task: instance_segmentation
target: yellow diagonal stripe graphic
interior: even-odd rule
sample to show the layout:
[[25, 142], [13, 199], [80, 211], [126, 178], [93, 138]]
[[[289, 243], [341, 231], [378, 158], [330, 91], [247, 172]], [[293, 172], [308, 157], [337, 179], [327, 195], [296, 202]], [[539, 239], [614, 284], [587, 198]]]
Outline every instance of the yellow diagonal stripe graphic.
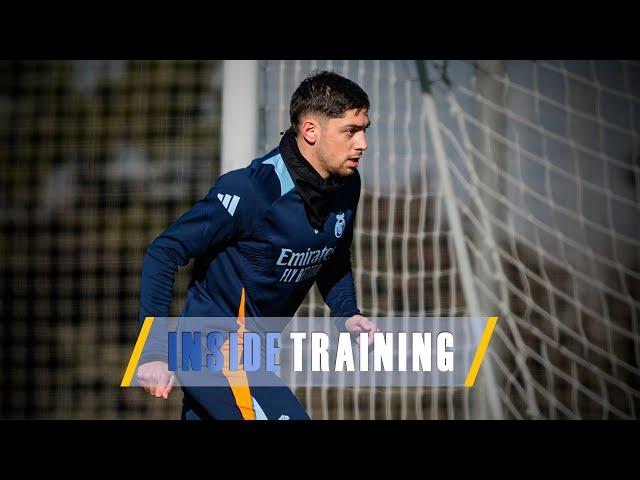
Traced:
[[486, 326], [477, 349], [476, 353], [464, 384], [465, 387], [473, 387], [478, 372], [486, 352], [490, 340], [497, 321], [498, 317], [488, 317]]
[[121, 387], [129, 387], [146, 341], [155, 317], [146, 317], [136, 343], [123, 378], [121, 383]]

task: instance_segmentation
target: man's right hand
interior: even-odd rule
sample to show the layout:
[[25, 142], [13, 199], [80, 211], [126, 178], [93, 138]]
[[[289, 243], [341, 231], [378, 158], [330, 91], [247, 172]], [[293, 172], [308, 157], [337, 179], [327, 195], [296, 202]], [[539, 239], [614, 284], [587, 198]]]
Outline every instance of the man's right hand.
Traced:
[[162, 361], [152, 361], [139, 366], [137, 372], [137, 379], [140, 385], [148, 392], [155, 397], [167, 399], [171, 391], [175, 381], [175, 375], [168, 370], [168, 364]]

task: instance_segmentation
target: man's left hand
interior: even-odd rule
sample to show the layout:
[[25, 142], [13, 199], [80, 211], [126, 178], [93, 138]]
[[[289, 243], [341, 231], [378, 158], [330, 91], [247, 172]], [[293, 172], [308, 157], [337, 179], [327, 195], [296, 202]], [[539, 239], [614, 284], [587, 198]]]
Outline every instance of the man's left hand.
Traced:
[[369, 346], [373, 344], [374, 334], [375, 332], [379, 331], [377, 327], [374, 322], [370, 321], [367, 317], [357, 314], [347, 319], [345, 323], [345, 327], [351, 334], [355, 334], [356, 343], [360, 344], [360, 332], [368, 332], [368, 344]]

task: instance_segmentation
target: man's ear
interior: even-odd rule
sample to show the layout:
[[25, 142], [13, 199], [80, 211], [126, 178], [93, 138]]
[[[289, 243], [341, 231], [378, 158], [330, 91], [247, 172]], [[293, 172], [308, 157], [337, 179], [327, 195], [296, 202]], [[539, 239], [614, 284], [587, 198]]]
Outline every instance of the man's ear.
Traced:
[[320, 132], [320, 127], [319, 123], [312, 117], [307, 117], [303, 122], [300, 128], [301, 133], [306, 142], [311, 145], [315, 144], [319, 138]]

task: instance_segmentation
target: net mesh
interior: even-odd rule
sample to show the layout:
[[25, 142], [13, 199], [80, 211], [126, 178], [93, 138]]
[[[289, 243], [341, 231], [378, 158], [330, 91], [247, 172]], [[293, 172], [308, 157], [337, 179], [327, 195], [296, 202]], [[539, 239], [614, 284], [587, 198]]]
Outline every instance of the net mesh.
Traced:
[[[182, 395], [175, 395], [167, 402], [154, 401], [140, 389], [120, 389], [119, 385], [137, 334], [138, 298], [142, 256], [150, 241], [202, 196], [219, 175], [221, 62], [183, 61], [0, 61], [0, 222], [2, 230], [0, 256], [2, 331], [1, 417], [6, 418], [178, 418]], [[172, 315], [179, 315], [190, 273], [190, 266], [178, 272]]]
[[[481, 371], [482, 387], [471, 390], [457, 389], [304, 389], [315, 415], [328, 418], [636, 418], [639, 398], [639, 300], [640, 186], [638, 160], [640, 117], [640, 65], [633, 61], [541, 61], [537, 62], [443, 61], [423, 62], [428, 78], [421, 80], [417, 61], [272, 61], [263, 63], [265, 144], [288, 124], [288, 96], [312, 69], [330, 69], [356, 80], [369, 94], [372, 102], [370, 148], [361, 168], [363, 191], [353, 249], [356, 285], [363, 312], [371, 316], [456, 316], [477, 308], [479, 314], [500, 316], [488, 358]], [[317, 291], [309, 296], [304, 313], [330, 315]], [[451, 179], [439, 175], [435, 134], [444, 146], [441, 159]], [[456, 228], [446, 212], [447, 201], [459, 213], [460, 225]], [[453, 235], [463, 236], [466, 255], [456, 255]], [[464, 294], [460, 279], [465, 275], [472, 279], [470, 291]], [[426, 98], [435, 103], [435, 112], [429, 113]], [[438, 125], [430, 134], [429, 121]]]

